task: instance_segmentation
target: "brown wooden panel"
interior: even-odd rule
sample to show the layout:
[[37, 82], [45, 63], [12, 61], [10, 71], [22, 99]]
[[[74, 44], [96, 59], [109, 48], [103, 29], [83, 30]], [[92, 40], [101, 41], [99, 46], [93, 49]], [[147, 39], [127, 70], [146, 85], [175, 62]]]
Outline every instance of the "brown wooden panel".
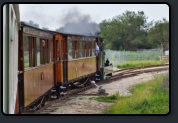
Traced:
[[43, 48], [42, 39], [40, 39], [40, 64], [43, 64]]
[[86, 41], [83, 41], [83, 57], [87, 56], [86, 55], [86, 49], [87, 51], [86, 46]]
[[64, 40], [62, 38], [61, 43], [61, 47], [60, 45], [61, 49], [61, 60], [63, 60], [64, 56], [63, 57], [64, 51], [63, 53], [64, 49], [64, 43], [63, 45]]
[[23, 28], [23, 32], [27, 34], [36, 36], [44, 38], [52, 39], [53, 37], [53, 35], [47, 32], [35, 29], [33, 27], [29, 27], [23, 26], [24, 30]]
[[75, 58], [75, 41], [72, 41], [72, 58]]
[[74, 61], [68, 61], [68, 69], [69, 67], [68, 72], [68, 80], [73, 80], [71, 79], [77, 78], [77, 67], [76, 63], [77, 65], [77, 60], [72, 60]]
[[77, 41], [76, 44], [77, 56], [78, 59], [79, 57], [79, 41]]
[[61, 61], [62, 51], [61, 47], [62, 43], [61, 44], [62, 40], [62, 35], [58, 34], [57, 33], [55, 40], [58, 40], [58, 44], [56, 41], [56, 46], [57, 44], [56, 49], [58, 46], [59, 49], [57, 53], [56, 51], [56, 55], [59, 54], [60, 58]]
[[90, 56], [92, 56], [92, 42], [90, 40]]
[[[36, 99], [42, 95], [46, 92], [51, 88], [54, 86], [54, 79], [53, 64], [50, 64], [48, 65], [34, 69], [25, 71], [24, 74], [24, 106], [26, 106], [33, 102]], [[43, 80], [42, 78], [42, 73], [44, 76]]]
[[45, 45], [43, 49], [44, 49], [43, 53], [44, 52], [43, 56], [44, 54], [44, 59], [43, 57], [44, 61], [44, 64], [47, 63], [48, 57], [48, 48], [47, 50], [48, 45], [48, 41], [47, 40], [43, 40], [45, 41]]
[[61, 57], [62, 56], [61, 47], [62, 37], [63, 36], [59, 35], [59, 46], [58, 44], [59, 50], [59, 54], [60, 60], [62, 60]]
[[70, 80], [81, 77], [82, 76], [83, 76], [96, 72], [96, 57], [88, 57], [90, 58], [80, 59], [76, 60], [68, 61], [68, 80]]
[[53, 57], [54, 59], [53, 54], [53, 49], [54, 51], [53, 46], [53, 40], [51, 40], [51, 61], [54, 61]]
[[63, 65], [62, 61], [60, 61], [56, 63], [56, 82], [62, 82], [63, 80], [63, 72], [62, 67], [63, 69]]
[[33, 37], [33, 43], [34, 43], [33, 47], [34, 53], [33, 51], [34, 60], [34, 64], [32, 65], [37, 66], [37, 52], [36, 39], [37, 38]]
[[65, 60], [68, 60], [68, 48], [67, 37], [63, 37], [62, 40], [64, 41], [63, 46], [64, 50], [63, 48], [64, 54], [64, 56], [63, 56]]
[[32, 54], [32, 42], [31, 37], [28, 37], [29, 41], [29, 67], [32, 67], [32, 60], [33, 62], [32, 57], [33, 59]]
[[86, 54], [87, 58], [89, 55], [89, 41], [87, 41], [86, 44], [87, 54], [86, 52], [87, 56]]
[[[62, 35], [58, 34], [57, 34], [55, 39], [56, 43], [55, 41], [56, 45], [56, 52], [55, 50], [56, 54], [55, 59], [57, 59], [57, 53], [58, 55], [60, 58], [60, 59], [56, 61], [56, 66], [55, 64], [56, 68], [55, 67], [56, 71], [56, 82], [62, 82], [63, 80], [63, 71], [62, 56]], [[57, 50], [58, 47], [59, 50]]]

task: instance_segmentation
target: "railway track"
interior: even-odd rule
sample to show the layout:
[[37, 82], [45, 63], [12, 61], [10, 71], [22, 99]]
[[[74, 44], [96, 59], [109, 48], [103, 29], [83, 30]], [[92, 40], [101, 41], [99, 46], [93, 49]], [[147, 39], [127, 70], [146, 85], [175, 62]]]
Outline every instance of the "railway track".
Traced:
[[[125, 69], [114, 71], [112, 76], [108, 77], [104, 80], [99, 81], [98, 80], [97, 85], [101, 85], [107, 83], [120, 79], [130, 77], [135, 76], [139, 74], [152, 72], [156, 72], [166, 70], [170, 69], [169, 68], [169, 64], [164, 64], [162, 65], [158, 65], [143, 67], [139, 67], [135, 68]], [[82, 88], [74, 89], [68, 91], [66, 95], [59, 97], [60, 98], [55, 100], [49, 101], [47, 101], [45, 105], [43, 107], [39, 107], [39, 109], [33, 112], [23, 112], [23, 114], [40, 114], [40, 113], [45, 111], [46, 112], [53, 112], [53, 110], [48, 110], [52, 104], [54, 104], [60, 102], [60, 101], [65, 99], [71, 96], [81, 95], [80, 92], [83, 92], [91, 88], [94, 88], [95, 86], [90, 84], [90, 85], [87, 86]], [[95, 94], [98, 95], [100, 94]], [[88, 95], [90, 95], [89, 93]], [[106, 93], [105, 95], [107, 95]]]

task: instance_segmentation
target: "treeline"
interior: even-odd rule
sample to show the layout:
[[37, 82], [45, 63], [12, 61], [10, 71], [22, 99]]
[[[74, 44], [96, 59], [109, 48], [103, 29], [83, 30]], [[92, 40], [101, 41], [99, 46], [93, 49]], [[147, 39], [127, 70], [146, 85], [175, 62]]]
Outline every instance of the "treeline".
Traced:
[[114, 17], [111, 19], [102, 21], [100, 24], [101, 33], [100, 34], [101, 37], [104, 38], [105, 46], [106, 49], [121, 50], [130, 50], [145, 49], [158, 48], [162, 48], [165, 50], [169, 48], [169, 22], [165, 19], [159, 21], [153, 22], [153, 21], [149, 23], [147, 22], [147, 18], [142, 10], [136, 13], [131, 11], [127, 11], [121, 15]]
[[[31, 26], [38, 28], [40, 28], [39, 25], [39, 24], [34, 22], [31, 20], [27, 21], [29, 22], [25, 22], [25, 21], [23, 22]], [[46, 27], [42, 27], [41, 29], [45, 30], [49, 30], [50, 29]]]

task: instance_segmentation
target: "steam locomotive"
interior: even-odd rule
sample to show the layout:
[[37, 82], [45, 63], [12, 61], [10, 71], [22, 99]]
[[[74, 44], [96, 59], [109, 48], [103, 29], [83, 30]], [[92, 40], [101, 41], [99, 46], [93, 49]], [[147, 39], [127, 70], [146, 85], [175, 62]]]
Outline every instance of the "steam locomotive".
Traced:
[[[62, 88], [69, 88], [69, 86], [77, 86], [75, 83], [87, 84], [85, 83], [89, 78], [93, 80], [100, 80], [104, 79], [104, 47], [103, 41], [100, 37], [88, 34], [79, 34], [61, 33], [53, 31], [45, 30], [40, 29], [29, 25], [20, 21], [18, 11], [18, 5], [5, 5], [4, 9], [5, 9], [7, 13], [3, 13], [3, 18], [9, 17], [8, 11], [14, 12], [10, 14], [15, 15], [14, 22], [12, 18], [8, 20], [8, 24], [12, 25], [9, 31], [5, 26], [3, 29], [3, 42], [10, 42], [9, 44], [4, 44], [9, 45], [10, 49], [6, 49], [9, 46], [3, 46], [3, 60], [8, 60], [3, 62], [3, 66], [7, 67], [3, 69], [3, 84], [3, 109], [4, 113], [9, 114], [19, 113], [25, 109], [36, 105], [46, 98], [49, 98], [49, 93], [55, 89], [58, 91]], [[99, 55], [97, 57], [95, 52], [96, 42], [100, 49]], [[4, 58], [9, 51], [10, 50], [9, 58]], [[13, 43], [11, 44], [10, 36], [12, 36]], [[9, 68], [11, 69], [8, 71], [4, 71]], [[8, 34], [8, 36], [4, 35]]]

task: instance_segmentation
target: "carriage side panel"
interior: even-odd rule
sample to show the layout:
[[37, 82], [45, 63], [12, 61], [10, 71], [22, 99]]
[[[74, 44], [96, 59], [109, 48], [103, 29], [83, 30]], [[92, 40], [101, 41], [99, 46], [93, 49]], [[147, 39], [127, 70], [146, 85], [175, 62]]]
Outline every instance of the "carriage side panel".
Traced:
[[54, 76], [53, 68], [53, 64], [49, 64], [47, 65], [46, 65], [42, 67], [31, 70], [28, 70], [24, 72], [24, 106], [26, 106], [33, 102], [36, 99], [42, 95], [46, 92], [51, 88], [54, 86], [54, 81], [53, 74]]

